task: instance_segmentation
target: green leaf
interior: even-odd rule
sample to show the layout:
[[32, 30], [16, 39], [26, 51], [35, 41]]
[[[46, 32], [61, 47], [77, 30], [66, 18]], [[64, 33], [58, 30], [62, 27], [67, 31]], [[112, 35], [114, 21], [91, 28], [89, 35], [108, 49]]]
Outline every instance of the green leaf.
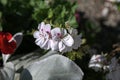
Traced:
[[65, 6], [63, 6], [61, 14], [61, 17], [64, 18], [65, 16], [66, 9]]
[[79, 26], [78, 25], [76, 21], [75, 16], [73, 16], [68, 20], [70, 25], [71, 26], [75, 28]]
[[48, 14], [48, 18], [52, 18], [53, 16], [53, 10], [51, 9], [49, 9]]

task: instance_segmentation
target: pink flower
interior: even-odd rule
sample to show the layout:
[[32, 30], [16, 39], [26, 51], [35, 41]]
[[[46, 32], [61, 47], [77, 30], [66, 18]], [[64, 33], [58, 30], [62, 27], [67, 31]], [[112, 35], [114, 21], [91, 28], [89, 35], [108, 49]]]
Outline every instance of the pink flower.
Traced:
[[51, 34], [50, 30], [51, 32], [51, 28], [50, 24], [45, 24], [44, 22], [40, 22], [42, 23], [38, 25], [38, 30], [34, 32], [33, 36], [34, 36], [35, 39], [36, 37], [36, 42], [35, 40], [36, 46], [37, 44], [40, 48], [47, 49], [47, 50], [50, 49], [49, 43], [51, 42], [49, 41], [51, 36], [50, 32]]
[[51, 30], [52, 39], [51, 42], [51, 49], [53, 50], [57, 50], [61, 52], [63, 52], [67, 47], [71, 47], [74, 43], [74, 41], [71, 35], [67, 33], [67, 31], [65, 29], [61, 28], [55, 28]]

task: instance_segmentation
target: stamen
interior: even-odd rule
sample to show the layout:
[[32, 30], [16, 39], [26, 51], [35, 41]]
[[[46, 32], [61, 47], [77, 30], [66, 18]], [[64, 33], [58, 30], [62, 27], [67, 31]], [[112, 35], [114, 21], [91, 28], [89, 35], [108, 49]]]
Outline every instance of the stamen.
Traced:
[[57, 33], [57, 36], [60, 38], [62, 38], [62, 35], [59, 33]]
[[60, 36], [62, 34], [58, 33], [57, 32], [57, 36]]
[[50, 34], [49, 30], [48, 32], [47, 30], [46, 33]]

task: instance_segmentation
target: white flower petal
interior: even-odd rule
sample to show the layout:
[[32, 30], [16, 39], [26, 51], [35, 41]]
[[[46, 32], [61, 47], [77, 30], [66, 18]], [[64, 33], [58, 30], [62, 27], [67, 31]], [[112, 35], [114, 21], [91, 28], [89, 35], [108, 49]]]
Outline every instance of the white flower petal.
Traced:
[[74, 43], [74, 41], [71, 35], [69, 34], [66, 36], [65, 36], [62, 40], [66, 46], [67, 46], [71, 47]]
[[82, 34], [81, 36], [81, 34], [79, 35], [73, 36], [74, 42], [73, 47], [72, 45], [73, 49], [78, 49], [78, 47], [80, 47], [82, 39], [81, 41]]
[[91, 58], [92, 63], [93, 62], [96, 62], [101, 61], [101, 55], [93, 55]]
[[60, 28], [55, 28], [51, 30], [51, 34], [52, 36], [56, 36], [58, 32], [59, 33], [61, 34], [61, 32]]
[[105, 57], [102, 55], [93, 55], [90, 60], [89, 64], [89, 68], [92, 68], [96, 71], [101, 70], [102, 67], [103, 69], [103, 62], [105, 61]]
[[77, 35], [78, 33], [77, 29], [72, 28], [68, 28], [68, 31], [73, 38], [74, 40], [74, 44], [72, 46], [73, 49], [78, 49], [78, 46], [79, 48], [81, 44], [81, 40], [82, 34]]
[[91, 63], [93, 64], [89, 64], [89, 68], [95, 67], [99, 68], [102, 68], [102, 65], [99, 63]]
[[35, 43], [39, 46], [44, 49], [50, 49], [50, 41], [49, 41], [51, 37], [51, 25], [49, 24], [45, 24], [44, 22], [40, 22], [42, 23], [38, 25], [38, 27], [39, 31], [35, 31], [33, 35], [35, 37], [33, 38], [37, 38], [36, 39]]
[[77, 35], [78, 33], [77, 29], [73, 29], [72, 31], [72, 35]]
[[55, 28], [51, 30], [51, 35], [53, 40], [58, 40], [59, 38], [59, 36], [57, 36], [58, 32], [61, 36], [61, 33], [60, 28]]
[[72, 28], [68, 28], [68, 32], [73, 36], [77, 35], [78, 33], [77, 29]]
[[51, 46], [51, 50], [53, 50], [54, 52], [54, 50], [58, 51], [59, 47], [58, 49], [58, 41], [52, 40], [50, 40], [51, 45], [50, 43]]
[[106, 17], [107, 16], [109, 12], [109, 8], [105, 7], [102, 11], [101, 13], [103, 17]]
[[50, 32], [51, 30], [51, 25], [50, 24], [46, 24], [44, 28], [46, 30], [44, 31]]
[[39, 31], [35, 31], [33, 34], [34, 39], [35, 38], [39, 38], [40, 36], [40, 35]]
[[66, 45], [66, 48], [61, 52], [64, 53], [69, 52], [73, 50], [72, 47], [67, 47]]
[[61, 52], [66, 48], [66, 47], [62, 41], [60, 41], [58, 45], [60, 53]]
[[67, 35], [67, 33], [66, 29], [62, 28], [61, 31], [61, 35], [63, 36]]
[[35, 42], [36, 44], [37, 45], [41, 47], [44, 43], [45, 39], [44, 41], [44, 38], [38, 38], [38, 40], [37, 38]]
[[44, 29], [45, 24], [46, 23], [42, 22], [38, 25], [38, 29], [40, 32], [43, 28]]
[[63, 37], [67, 35], [67, 33], [66, 29], [60, 28], [55, 28], [51, 30], [52, 39], [55, 40], [59, 40], [63, 38]]
[[57, 27], [58, 28], [53, 28], [51, 31], [52, 34], [61, 33], [61, 29]]
[[49, 50], [47, 49], [50, 49], [50, 42], [47, 38], [47, 40], [45, 40], [43, 45], [41, 45], [41, 48]]

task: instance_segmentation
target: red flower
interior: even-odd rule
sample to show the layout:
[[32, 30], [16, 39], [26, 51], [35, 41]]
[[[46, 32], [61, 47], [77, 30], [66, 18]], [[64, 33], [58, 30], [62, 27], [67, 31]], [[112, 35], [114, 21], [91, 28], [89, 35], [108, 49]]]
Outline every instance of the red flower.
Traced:
[[[16, 49], [16, 43], [15, 40], [11, 40], [12, 39], [12, 34], [11, 34], [7, 32], [6, 34], [5, 32], [0, 32], [0, 49], [3, 54], [11, 54], [14, 53], [15, 50]], [[11, 41], [10, 40], [11, 40]]]

